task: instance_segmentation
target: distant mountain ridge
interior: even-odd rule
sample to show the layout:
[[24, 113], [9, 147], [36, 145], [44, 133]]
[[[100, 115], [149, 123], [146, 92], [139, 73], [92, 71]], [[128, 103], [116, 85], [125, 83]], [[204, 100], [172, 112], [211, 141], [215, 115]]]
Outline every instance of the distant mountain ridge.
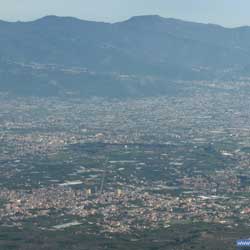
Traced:
[[64, 93], [73, 93], [85, 96], [140, 96], [165, 93], [169, 91], [169, 83], [178, 80], [198, 80], [237, 79], [242, 76], [249, 77], [250, 61], [250, 27], [228, 28], [217, 25], [188, 22], [171, 18], [165, 18], [155, 15], [133, 17], [123, 22], [110, 23], [86, 21], [71, 17], [48, 16], [35, 21], [25, 22], [8, 22], [0, 21], [0, 90], [20, 94], [29, 94], [56, 95]]

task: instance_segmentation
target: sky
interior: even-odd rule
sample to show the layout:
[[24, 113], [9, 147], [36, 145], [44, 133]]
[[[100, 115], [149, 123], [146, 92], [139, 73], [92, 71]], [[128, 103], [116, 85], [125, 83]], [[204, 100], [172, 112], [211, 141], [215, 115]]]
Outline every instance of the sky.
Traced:
[[37, 19], [47, 15], [71, 16], [86, 20], [113, 22], [125, 20], [133, 16], [157, 14], [165, 17], [169, 17], [198, 22], [219, 24], [224, 26], [231, 27], [250, 25], [250, 17], [249, 13], [250, 9], [250, 0], [0, 0], [0, 19], [7, 21], [28, 21]]

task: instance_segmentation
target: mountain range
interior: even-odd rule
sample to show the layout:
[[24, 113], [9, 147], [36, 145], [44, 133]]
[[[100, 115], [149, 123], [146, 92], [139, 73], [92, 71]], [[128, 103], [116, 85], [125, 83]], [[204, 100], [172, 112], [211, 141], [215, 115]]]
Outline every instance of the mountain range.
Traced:
[[250, 27], [226, 28], [218, 25], [189, 22], [153, 15], [151, 16], [137, 16], [125, 21], [116, 23], [92, 22], [69, 17], [48, 16], [31, 22], [10, 22], [0, 21], [0, 91], [20, 95], [37, 95], [48, 96], [52, 95], [101, 96], [119, 97], [142, 96], [165, 94], [179, 91], [174, 82], [181, 81], [202, 81], [237, 80], [243, 77], [249, 77], [250, 61]]

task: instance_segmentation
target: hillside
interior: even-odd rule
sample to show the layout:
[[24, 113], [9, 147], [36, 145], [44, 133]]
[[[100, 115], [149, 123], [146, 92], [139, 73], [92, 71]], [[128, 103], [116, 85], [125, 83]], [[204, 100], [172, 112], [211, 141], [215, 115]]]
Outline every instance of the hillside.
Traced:
[[242, 27], [230, 29], [216, 25], [195, 23], [157, 16], [144, 16], [134, 17], [126, 21], [112, 24], [106, 23], [85, 21], [69, 17], [48, 16], [32, 22], [8, 22], [0, 21], [0, 90], [23, 95], [48, 95], [69, 94], [85, 96], [139, 96], [165, 94], [178, 90], [173, 87], [173, 83], [177, 80], [198, 80], [237, 79], [242, 76], [248, 76], [248, 70], [250, 66], [250, 27]]

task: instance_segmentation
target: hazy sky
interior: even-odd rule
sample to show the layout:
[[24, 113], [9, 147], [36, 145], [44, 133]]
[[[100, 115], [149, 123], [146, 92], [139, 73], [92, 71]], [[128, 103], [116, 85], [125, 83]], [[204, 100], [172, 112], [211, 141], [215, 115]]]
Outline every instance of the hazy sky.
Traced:
[[135, 15], [158, 14], [164, 17], [168, 17], [181, 18], [181, 19], [209, 23], [215, 23], [227, 26], [231, 26], [250, 25], [250, 0], [0, 0], [0, 19], [9, 21], [26, 20], [33, 20], [41, 17], [47, 15], [72, 16], [77, 17], [82, 19], [113, 22], [124, 20]]

